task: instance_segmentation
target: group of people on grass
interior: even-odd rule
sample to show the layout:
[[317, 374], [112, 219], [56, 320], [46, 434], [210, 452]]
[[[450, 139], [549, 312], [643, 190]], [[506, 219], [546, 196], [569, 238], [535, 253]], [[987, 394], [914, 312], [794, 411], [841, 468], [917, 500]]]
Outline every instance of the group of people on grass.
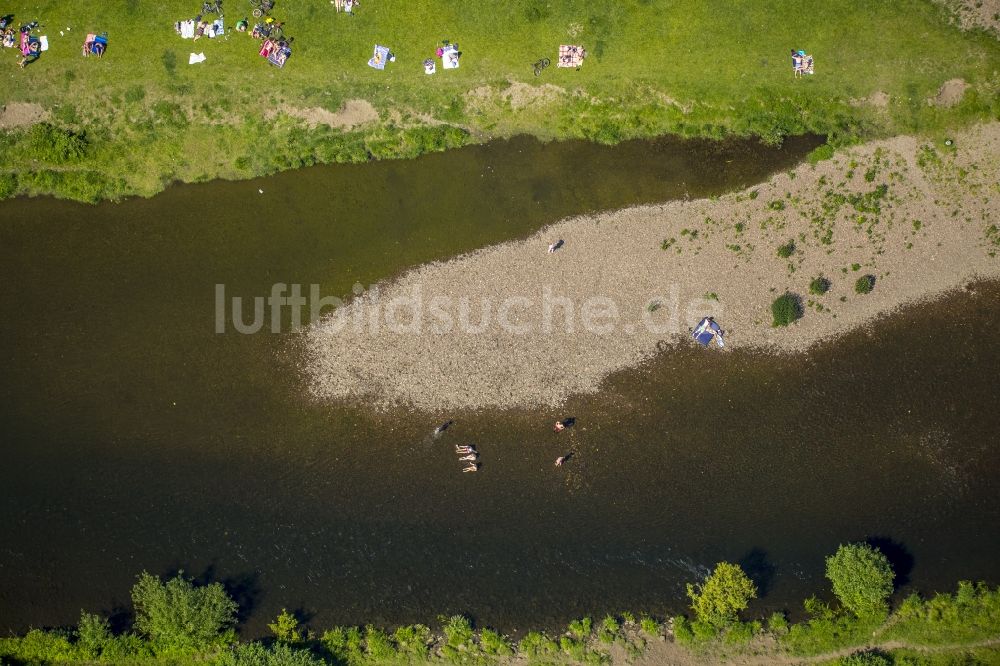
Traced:
[[800, 77], [806, 74], [810, 75], [814, 74], [814, 60], [812, 55], [808, 55], [805, 51], [792, 49], [791, 52], [793, 71], [793, 76]]

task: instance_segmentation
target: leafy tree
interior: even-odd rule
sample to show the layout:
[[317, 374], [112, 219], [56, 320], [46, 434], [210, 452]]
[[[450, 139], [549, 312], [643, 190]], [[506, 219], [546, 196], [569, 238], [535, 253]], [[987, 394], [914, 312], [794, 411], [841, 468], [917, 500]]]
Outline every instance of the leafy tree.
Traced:
[[755, 585], [738, 565], [722, 562], [716, 565], [715, 569], [702, 584], [695, 586], [688, 583], [687, 594], [692, 602], [692, 608], [698, 620], [716, 627], [723, 627], [737, 620], [738, 613], [746, 609], [750, 600], [757, 597], [757, 590]]
[[165, 583], [147, 572], [142, 572], [132, 590], [132, 598], [136, 616], [135, 627], [149, 639], [158, 653], [192, 652], [231, 642], [235, 638], [234, 626], [238, 606], [227, 594], [219, 582], [197, 587], [181, 573]]
[[279, 642], [293, 643], [302, 641], [302, 634], [299, 628], [299, 622], [294, 614], [288, 613], [286, 609], [282, 610], [274, 623], [269, 623], [268, 627]]
[[882, 619], [888, 614], [888, 599], [892, 592], [894, 575], [891, 565], [883, 553], [873, 546], [863, 543], [840, 545], [835, 554], [826, 559], [826, 576], [831, 581], [834, 593], [844, 607], [860, 618], [869, 619]]

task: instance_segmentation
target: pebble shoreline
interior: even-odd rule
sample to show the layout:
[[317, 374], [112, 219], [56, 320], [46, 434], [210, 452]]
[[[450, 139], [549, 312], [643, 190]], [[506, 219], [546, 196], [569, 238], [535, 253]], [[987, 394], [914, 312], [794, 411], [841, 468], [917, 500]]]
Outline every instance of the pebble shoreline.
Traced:
[[[555, 407], [574, 394], [597, 392], [608, 374], [636, 366], [677, 344], [690, 344], [689, 331], [702, 316], [713, 315], [726, 332], [726, 349], [750, 348], [775, 352], [799, 352], [909, 303], [937, 296], [975, 280], [1000, 277], [1000, 235], [993, 226], [1000, 218], [1000, 122], [957, 133], [950, 148], [922, 138], [899, 137], [849, 149], [815, 165], [804, 164], [759, 185], [712, 200], [678, 201], [562, 220], [527, 239], [497, 245], [445, 261], [420, 266], [354, 300], [305, 332], [306, 372], [311, 392], [319, 399], [361, 401], [381, 409], [403, 407], [434, 411], [458, 409]], [[785, 291], [801, 297], [803, 317], [789, 327], [773, 328], [769, 304]], [[875, 290], [863, 296], [854, 292], [856, 279], [866, 274], [875, 277]], [[809, 295], [809, 282], [821, 274], [830, 281], [829, 293]], [[778, 257], [777, 248], [790, 242], [795, 246], [789, 258]], [[564, 243], [556, 252], [546, 251], [558, 239]]]

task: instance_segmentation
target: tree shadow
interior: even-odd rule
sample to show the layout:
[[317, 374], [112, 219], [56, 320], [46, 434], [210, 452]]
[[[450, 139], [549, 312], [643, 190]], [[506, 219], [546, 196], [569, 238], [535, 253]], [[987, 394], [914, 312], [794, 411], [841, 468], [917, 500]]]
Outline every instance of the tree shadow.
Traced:
[[263, 591], [259, 584], [259, 573], [255, 571], [247, 572], [226, 576], [219, 575], [216, 563], [212, 562], [197, 574], [187, 567], [178, 565], [169, 568], [162, 579], [167, 580], [179, 574], [191, 579], [195, 585], [204, 586], [219, 582], [226, 592], [238, 604], [237, 617], [237, 624], [242, 625], [252, 617], [263, 596]]
[[888, 537], [875, 536], [867, 539], [866, 543], [880, 550], [889, 561], [895, 574], [894, 587], [898, 589], [908, 584], [914, 563], [914, 557], [904, 545]]
[[738, 564], [756, 585], [758, 589], [758, 597], [763, 597], [767, 595], [777, 567], [767, 560], [767, 552], [760, 548], [754, 547], [738, 561]]

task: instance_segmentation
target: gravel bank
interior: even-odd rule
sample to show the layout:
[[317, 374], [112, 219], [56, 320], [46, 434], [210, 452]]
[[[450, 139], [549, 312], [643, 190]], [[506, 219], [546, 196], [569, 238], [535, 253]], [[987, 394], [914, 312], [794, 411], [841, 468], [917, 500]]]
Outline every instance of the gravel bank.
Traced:
[[[994, 123], [956, 134], [953, 147], [907, 136], [848, 149], [814, 166], [806, 164], [754, 188], [712, 200], [680, 201], [564, 220], [525, 240], [494, 246], [444, 262], [423, 265], [360, 296], [306, 333], [307, 368], [312, 391], [321, 399], [365, 401], [382, 408], [402, 406], [428, 410], [557, 406], [572, 394], [598, 391], [606, 375], [641, 363], [675, 344], [690, 344], [689, 331], [703, 315], [712, 315], [724, 327], [727, 349], [746, 347], [778, 352], [798, 352], [904, 305], [961, 287], [973, 279], [1000, 277], [1000, 164], [1000, 124]], [[802, 317], [789, 327], [773, 328], [770, 303], [785, 291], [801, 299]], [[810, 281], [821, 275], [830, 282], [824, 295], [809, 294]], [[872, 293], [856, 294], [855, 283], [866, 275], [875, 282]], [[546, 250], [557, 239], [564, 242], [554, 253]], [[780, 246], [788, 246], [789, 257], [778, 256]]]

